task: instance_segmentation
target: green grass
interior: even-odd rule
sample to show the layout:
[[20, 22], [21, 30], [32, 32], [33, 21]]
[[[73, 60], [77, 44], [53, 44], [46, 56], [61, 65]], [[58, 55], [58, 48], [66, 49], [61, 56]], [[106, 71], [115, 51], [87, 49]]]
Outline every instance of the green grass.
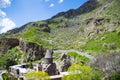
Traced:
[[[93, 9], [91, 12], [90, 12], [79, 15], [74, 18], [70, 19], [65, 18], [61, 16], [50, 20], [50, 23], [48, 25], [51, 29], [51, 33], [47, 33], [43, 31], [42, 32], [42, 27], [36, 27], [31, 24], [27, 25], [27, 26], [23, 31], [16, 34], [11, 34], [13, 35], [7, 34], [6, 35], [4, 34], [1, 38], [8, 36], [6, 37], [13, 37], [18, 38], [18, 39], [22, 37], [23, 41], [28, 42], [33, 42], [43, 46], [43, 47], [53, 49], [72, 49], [88, 51], [97, 52], [107, 52], [109, 50], [113, 50], [106, 47], [104, 47], [103, 44], [105, 43], [109, 44], [114, 43], [116, 46], [112, 49], [119, 49], [119, 37], [116, 32], [114, 33], [104, 33], [104, 31], [102, 36], [100, 36], [96, 34], [94, 34], [98, 36], [98, 38], [97, 39], [93, 38], [93, 39], [85, 39], [90, 37], [85, 35], [87, 34], [85, 33], [84, 32], [85, 28], [90, 27], [88, 26], [93, 26], [92, 23], [87, 25], [85, 24], [82, 25], [82, 22], [84, 22], [84, 20], [91, 18], [95, 18], [94, 16], [98, 10], [99, 11], [101, 8], [101, 7]], [[119, 21], [117, 20], [120, 19], [120, 10], [119, 6], [120, 0], [114, 0], [112, 4], [108, 7], [102, 13], [95, 17], [100, 18], [110, 19], [110, 21], [111, 23], [111, 20], [115, 21]], [[107, 27], [110, 23], [106, 23], [99, 26], [96, 26], [103, 29]], [[99, 0], [100, 4], [105, 5], [109, 0]], [[40, 24], [45, 24], [48, 22], [46, 21], [36, 21], [38, 22], [34, 22], [39, 25]], [[58, 26], [64, 26], [65, 24], [66, 22], [68, 25], [68, 27], [66, 28], [58, 28]], [[76, 24], [78, 23], [83, 26], [81, 26], [77, 27], [73, 25]], [[104, 37], [105, 37], [105, 40], [102, 40], [100, 39]], [[86, 41], [88, 40], [88, 42]]]
[[68, 55], [73, 57], [78, 60], [86, 62], [90, 61], [88, 60], [90, 59], [84, 56], [82, 56], [75, 52], [69, 52]]
[[[100, 36], [96, 39], [89, 40], [88, 43], [85, 44], [84, 50], [86, 51], [99, 52], [107, 52], [111, 50], [115, 50], [120, 49], [120, 35], [118, 33], [120, 32], [118, 31], [115, 32], [105, 33], [101, 36]], [[109, 44], [107, 45], [111, 44], [115, 44], [114, 45], [110, 47], [111, 46], [104, 46], [104, 44]]]
[[9, 80], [9, 78], [8, 74], [3, 74], [2, 76], [3, 80]]
[[107, 7], [107, 9], [103, 11], [103, 13], [98, 16], [103, 17], [105, 17], [111, 19], [113, 21], [120, 19], [120, 13], [119, 15], [120, 11], [119, 4], [120, 4], [120, 0], [114, 0], [111, 5]]
[[14, 48], [13, 48], [10, 50], [4, 55], [0, 56], [0, 66], [3, 68], [7, 68], [12, 65], [19, 63], [21, 58], [22, 58], [22, 53], [19, 51], [17, 47], [16, 47]]

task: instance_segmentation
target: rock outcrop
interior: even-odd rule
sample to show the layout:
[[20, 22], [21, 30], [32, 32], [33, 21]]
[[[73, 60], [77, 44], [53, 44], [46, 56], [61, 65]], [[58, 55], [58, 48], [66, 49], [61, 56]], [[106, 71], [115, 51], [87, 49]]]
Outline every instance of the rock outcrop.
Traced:
[[50, 33], [50, 29], [47, 23], [37, 24], [38, 23], [33, 23], [32, 26], [39, 27], [42, 31]]
[[89, 64], [93, 67], [95, 67], [100, 70], [106, 73], [105, 76], [107, 79], [104, 80], [110, 80], [111, 74], [119, 74], [120, 72], [120, 65], [118, 65], [120, 62], [120, 54], [118, 53], [111, 53], [107, 55], [105, 55], [101, 54], [97, 56], [96, 57], [95, 61], [90, 61], [93, 63]]
[[27, 58], [23, 61], [32, 61], [39, 60], [44, 57], [45, 54], [43, 53], [47, 50], [45, 49], [41, 46], [36, 44], [37, 43], [29, 42], [20, 42], [19, 46], [21, 50], [24, 54], [28, 54]]
[[31, 42], [24, 42], [14, 38], [3, 38], [5, 39], [1, 39], [0, 42], [0, 55], [4, 54], [9, 50], [17, 46], [21, 47], [20, 48], [20, 50], [23, 54], [27, 54], [28, 55], [26, 59], [23, 60], [26, 61], [32, 61], [39, 60], [44, 57], [44, 53], [46, 50], [46, 49], [39, 45], [35, 43]]
[[19, 45], [19, 40], [14, 38], [3, 38], [5, 39], [1, 39], [0, 42], [0, 54], [5, 54], [8, 50], [13, 48], [14, 47]]

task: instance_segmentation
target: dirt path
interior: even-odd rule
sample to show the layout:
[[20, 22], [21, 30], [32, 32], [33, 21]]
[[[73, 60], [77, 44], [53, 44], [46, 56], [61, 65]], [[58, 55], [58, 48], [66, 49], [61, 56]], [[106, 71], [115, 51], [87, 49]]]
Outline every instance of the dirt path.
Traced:
[[96, 58], [95, 57], [84, 52], [79, 51], [75, 50], [56, 50], [53, 52], [58, 53], [65, 53], [74, 52], [78, 53], [78, 54], [86, 57], [92, 60]]

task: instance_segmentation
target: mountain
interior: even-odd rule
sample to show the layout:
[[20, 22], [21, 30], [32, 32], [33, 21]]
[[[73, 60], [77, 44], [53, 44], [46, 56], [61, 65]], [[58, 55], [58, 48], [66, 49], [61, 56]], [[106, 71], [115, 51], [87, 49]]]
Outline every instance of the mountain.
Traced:
[[50, 19], [41, 21], [33, 22], [28, 23], [19, 28], [14, 29], [0, 35], [0, 54], [2, 55], [8, 52], [9, 54], [9, 52], [13, 53], [12, 50], [14, 51], [15, 49], [20, 55], [25, 51], [20, 50], [20, 46], [19, 45], [15, 46], [12, 46], [12, 48], [8, 48], [7, 51], [3, 52], [2, 53], [2, 49], [7, 48], [2, 45], [4, 41], [2, 40], [7, 39], [14, 38], [19, 40], [20, 41], [28, 43], [34, 43], [45, 48], [47, 48], [55, 50], [64, 50], [73, 49], [81, 51], [86, 52], [92, 55], [96, 55], [99, 53], [104, 53], [102, 54], [109, 53], [120, 52], [120, 7], [119, 9], [120, 0], [90, 0], [78, 8], [76, 9], [71, 9], [65, 12], [61, 12], [57, 14], [51, 18]]
[[[42, 45], [47, 48], [58, 49], [74, 49], [86, 51], [87, 50], [91, 50], [90, 48], [91, 47], [95, 48], [93, 46], [89, 46], [93, 43], [101, 38], [109, 37], [107, 41], [99, 41], [101, 42], [95, 45], [97, 49], [98, 45], [102, 48], [102, 49], [97, 50], [97, 52], [99, 52], [106, 47], [101, 46], [103, 45], [101, 44], [112, 42], [110, 37], [109, 36], [109, 32], [112, 36], [113, 34], [115, 38], [120, 37], [116, 34], [119, 34], [120, 28], [119, 30], [120, 18], [120, 14], [119, 16], [120, 10], [119, 6], [120, 0], [105, 0], [107, 1], [101, 0], [90, 0], [78, 8], [74, 10], [72, 9], [66, 12], [61, 12], [54, 16], [50, 19], [42, 21], [34, 22], [29, 23], [17, 29], [15, 29], [11, 30], [6, 33], [1, 35], [1, 39], [2, 37], [11, 38], [21, 38], [24, 40], [22, 41], [34, 42], [38, 44]], [[118, 44], [119, 41], [117, 41], [114, 39], [115, 40], [115, 44]], [[118, 48], [119, 50], [120, 46], [116, 45], [116, 49]], [[96, 50], [92, 50], [93, 51], [95, 51], [96, 52]], [[114, 44], [114, 41], [113, 42]]]

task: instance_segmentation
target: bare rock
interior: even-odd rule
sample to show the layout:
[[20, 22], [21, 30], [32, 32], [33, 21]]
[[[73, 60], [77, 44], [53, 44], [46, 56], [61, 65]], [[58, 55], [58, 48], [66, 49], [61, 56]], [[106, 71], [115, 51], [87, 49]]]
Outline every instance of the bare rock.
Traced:
[[50, 29], [47, 23], [37, 24], [39, 23], [33, 23], [32, 26], [39, 27], [42, 31], [50, 33]]
[[19, 40], [14, 38], [3, 38], [5, 39], [1, 39], [0, 42], [0, 54], [5, 54], [8, 50], [13, 48], [19, 45]]
[[21, 51], [26, 54], [28, 54], [27, 59], [26, 61], [30, 61], [39, 60], [44, 57], [44, 53], [46, 49], [45, 49], [41, 46], [35, 43], [29, 42], [20, 42], [19, 46], [20, 46]]

